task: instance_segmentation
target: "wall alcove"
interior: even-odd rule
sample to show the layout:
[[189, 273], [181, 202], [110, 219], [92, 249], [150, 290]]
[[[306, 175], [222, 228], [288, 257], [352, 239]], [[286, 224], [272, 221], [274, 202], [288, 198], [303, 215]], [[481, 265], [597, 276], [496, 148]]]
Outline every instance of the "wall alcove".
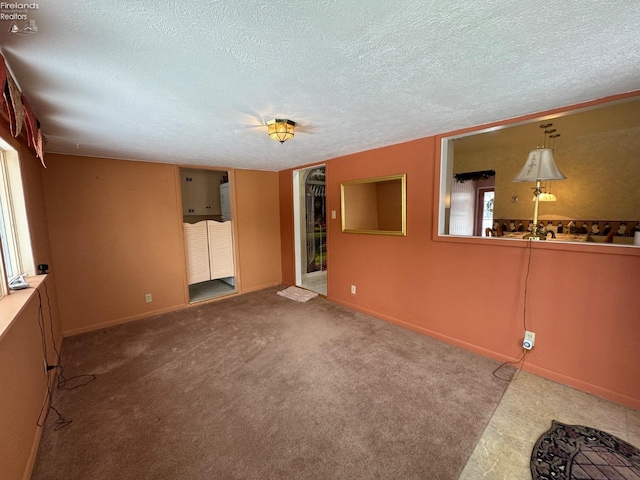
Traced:
[[395, 175], [351, 181], [342, 183], [341, 188], [342, 232], [349, 233], [379, 234], [388, 235], [406, 235], [406, 174]]

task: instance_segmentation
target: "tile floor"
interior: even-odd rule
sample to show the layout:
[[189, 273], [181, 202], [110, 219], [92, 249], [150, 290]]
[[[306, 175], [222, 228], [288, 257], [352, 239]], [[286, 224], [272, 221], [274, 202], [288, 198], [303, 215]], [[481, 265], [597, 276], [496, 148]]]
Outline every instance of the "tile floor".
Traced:
[[221, 280], [213, 280], [190, 285], [189, 286], [189, 293], [190, 303], [194, 303], [214, 298], [225, 295], [228, 295], [236, 292], [236, 288]]
[[303, 275], [301, 287], [315, 292], [325, 296], [327, 295], [327, 270], [320, 272], [315, 272], [311, 274]]
[[603, 430], [640, 448], [640, 411], [634, 410], [558, 383], [521, 371], [517, 378], [509, 386], [459, 479], [464, 480], [488, 479], [493, 480], [510, 480], [531, 479], [529, 463], [532, 449], [539, 436], [549, 429], [553, 419], [566, 424], [579, 424]]

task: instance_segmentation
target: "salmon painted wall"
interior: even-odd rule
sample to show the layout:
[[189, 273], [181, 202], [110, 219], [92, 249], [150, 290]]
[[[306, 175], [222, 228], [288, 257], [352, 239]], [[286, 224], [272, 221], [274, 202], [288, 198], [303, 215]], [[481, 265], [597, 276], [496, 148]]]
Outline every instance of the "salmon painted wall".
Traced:
[[[29, 478], [35, 459], [42, 429], [36, 425], [46, 396], [48, 380], [51, 386], [55, 376], [45, 374], [43, 364], [44, 358], [42, 335], [39, 325], [40, 319], [44, 321], [47, 358], [48, 364], [57, 364], [53, 341], [54, 337], [58, 350], [61, 346], [60, 321], [57, 296], [53, 275], [27, 278], [31, 286], [38, 289], [40, 296], [32, 289], [15, 291], [0, 300], [0, 324], [12, 323], [0, 333], [0, 395], [0, 478], [11, 480]], [[47, 218], [42, 187], [42, 165], [27, 147], [12, 138], [7, 130], [0, 126], [0, 136], [18, 151], [33, 254], [35, 264], [51, 263], [51, 256]]]
[[[0, 300], [2, 312], [6, 313], [12, 304], [20, 304], [20, 309], [11, 325], [0, 337], [0, 380], [3, 386], [0, 390], [0, 450], [0, 479], [16, 480], [30, 477], [42, 431], [37, 425], [47, 394], [47, 376], [44, 371], [39, 316], [40, 301], [38, 296], [31, 288], [20, 291]], [[42, 276], [29, 280], [30, 285], [39, 289], [43, 299], [43, 310], [47, 331], [50, 327], [50, 319], [57, 320], [55, 316], [50, 317], [44, 287], [37, 285], [46, 278]], [[55, 364], [55, 355], [48, 336], [48, 355], [50, 364]], [[53, 386], [54, 376], [49, 375], [49, 385]], [[57, 347], [62, 346], [58, 338]], [[47, 413], [46, 406], [43, 411]]]
[[293, 170], [284, 170], [279, 173], [279, 201], [280, 217], [282, 276], [282, 282], [288, 285], [295, 285], [295, 269], [294, 246], [293, 201]]
[[[482, 354], [501, 360], [519, 360], [524, 329], [523, 302], [527, 263], [532, 254], [527, 291], [526, 329], [536, 332], [536, 346], [526, 357], [524, 369], [635, 408], [640, 408], [640, 349], [636, 347], [640, 332], [637, 314], [640, 310], [640, 296], [636, 293], [640, 280], [640, 249], [617, 249], [604, 245], [588, 247], [580, 252], [564, 245], [484, 240], [455, 241], [439, 239], [434, 235], [436, 184], [439, 161], [439, 143], [434, 136], [410, 142], [342, 157], [325, 162], [327, 175], [327, 210], [336, 210], [338, 219], [328, 221], [328, 299]], [[397, 173], [407, 173], [407, 236], [401, 237], [342, 233], [340, 227], [340, 182]], [[281, 192], [282, 212], [291, 212], [292, 197], [286, 184], [291, 183], [292, 171], [281, 172]], [[293, 250], [283, 250], [283, 279], [293, 279]], [[293, 245], [292, 216], [281, 220], [283, 245]], [[350, 285], [357, 285], [357, 295], [350, 294]]]
[[[48, 155], [44, 181], [53, 260], [50, 269], [56, 275], [63, 332], [68, 335], [177, 308], [186, 304], [184, 288], [185, 266], [181, 234], [178, 227], [180, 218], [176, 167], [171, 165], [64, 155]], [[145, 303], [146, 293], [152, 294], [153, 303]]]
[[[60, 311], [64, 335], [75, 334], [188, 306], [178, 167], [174, 165], [65, 155], [48, 155], [44, 181], [53, 258], [51, 269], [55, 274], [60, 300]], [[281, 283], [278, 199], [278, 174], [274, 172], [234, 171], [231, 176], [235, 201], [233, 216], [236, 232], [236, 257], [239, 267], [239, 284], [241, 293]], [[152, 293], [153, 303], [145, 303], [146, 293]]]
[[279, 199], [279, 178], [278, 173], [274, 172], [243, 170], [235, 170], [236, 213], [238, 233], [237, 238], [241, 256], [239, 261], [241, 288], [243, 293], [276, 285], [282, 283], [281, 267]]

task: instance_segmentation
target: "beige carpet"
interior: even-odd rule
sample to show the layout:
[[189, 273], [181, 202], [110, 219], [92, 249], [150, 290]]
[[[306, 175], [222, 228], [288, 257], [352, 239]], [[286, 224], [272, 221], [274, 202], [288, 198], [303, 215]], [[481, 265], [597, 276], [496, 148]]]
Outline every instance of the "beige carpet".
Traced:
[[32, 479], [426, 479], [444, 480], [457, 478], [508, 385], [491, 375], [498, 363], [317, 298], [305, 303], [297, 303], [276, 295], [277, 287], [66, 339], [62, 355], [66, 376], [95, 372], [97, 380], [79, 389], [55, 391], [54, 406], [73, 423], [55, 432], [54, 415], [48, 417]]

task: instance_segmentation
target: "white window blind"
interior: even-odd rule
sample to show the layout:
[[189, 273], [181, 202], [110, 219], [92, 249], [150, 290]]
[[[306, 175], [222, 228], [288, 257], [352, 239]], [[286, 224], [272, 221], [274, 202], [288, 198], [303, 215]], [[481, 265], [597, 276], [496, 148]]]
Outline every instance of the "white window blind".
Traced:
[[455, 235], [473, 235], [475, 208], [475, 200], [476, 190], [474, 181], [469, 181], [461, 183], [454, 180], [452, 185], [451, 198], [450, 221], [450, 234]]

